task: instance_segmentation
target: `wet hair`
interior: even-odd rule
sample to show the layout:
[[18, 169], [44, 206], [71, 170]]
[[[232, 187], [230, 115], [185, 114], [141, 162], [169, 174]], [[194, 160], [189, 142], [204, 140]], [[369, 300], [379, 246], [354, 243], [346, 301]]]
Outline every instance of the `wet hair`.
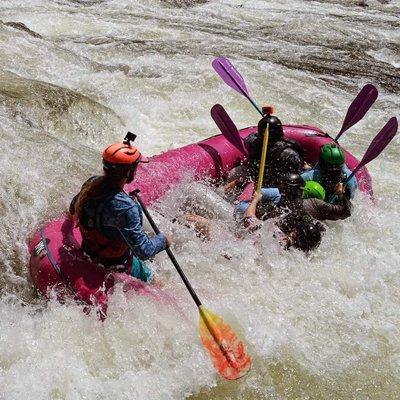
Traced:
[[85, 203], [91, 199], [101, 196], [101, 194], [105, 192], [106, 188], [108, 188], [108, 184], [109, 180], [107, 176], [104, 175], [95, 179], [92, 179], [84, 183], [78, 195], [74, 208], [74, 216], [78, 221], [81, 217]]
[[76, 204], [75, 202], [73, 216], [78, 220], [81, 218], [83, 210], [84, 205], [89, 201], [96, 198], [103, 196], [114, 191], [118, 188], [121, 181], [123, 179], [134, 172], [134, 169], [126, 170], [110, 170], [104, 169], [104, 175], [88, 181], [84, 183], [77, 197]]
[[302, 225], [297, 228], [293, 246], [305, 252], [308, 252], [317, 248], [320, 244], [322, 238], [322, 234], [325, 230], [324, 226], [318, 221], [313, 221], [313, 222]]
[[300, 208], [301, 209], [295, 209], [289, 212], [285, 217], [280, 220], [277, 224], [281, 231], [287, 235], [294, 233], [292, 243], [294, 247], [305, 252], [308, 252], [318, 247], [322, 238], [322, 233], [326, 230], [322, 223], [313, 219], [310, 215]]

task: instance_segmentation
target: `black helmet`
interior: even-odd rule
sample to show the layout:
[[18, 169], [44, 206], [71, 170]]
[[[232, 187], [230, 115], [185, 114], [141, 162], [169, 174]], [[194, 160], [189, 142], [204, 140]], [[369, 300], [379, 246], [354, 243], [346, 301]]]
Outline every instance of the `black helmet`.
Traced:
[[292, 173], [288, 173], [283, 175], [278, 179], [278, 183], [277, 185], [280, 192], [282, 196], [286, 198], [295, 199], [301, 197], [304, 189], [305, 183], [303, 179], [299, 174]]
[[299, 174], [293, 173], [289, 173], [282, 175], [278, 180], [279, 184], [292, 187], [304, 187], [305, 183], [303, 179]]
[[271, 115], [266, 115], [259, 121], [258, 126], [258, 132], [261, 137], [263, 137], [263, 136], [268, 123], [269, 125], [269, 139], [273, 141], [276, 141], [283, 138], [283, 130], [281, 121], [275, 116]]

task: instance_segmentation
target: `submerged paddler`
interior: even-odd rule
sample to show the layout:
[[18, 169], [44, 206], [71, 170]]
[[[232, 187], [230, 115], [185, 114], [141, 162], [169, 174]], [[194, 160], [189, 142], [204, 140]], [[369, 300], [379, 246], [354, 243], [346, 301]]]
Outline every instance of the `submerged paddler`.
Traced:
[[324, 226], [313, 218], [307, 211], [304, 206], [302, 196], [305, 184], [300, 175], [291, 173], [281, 177], [278, 183], [278, 188], [263, 189], [260, 194], [255, 192], [250, 202], [241, 202], [236, 208], [236, 219], [246, 228], [251, 232], [257, 230], [260, 226], [260, 222], [270, 218], [278, 218], [275, 224], [280, 230], [273, 236], [278, 236], [283, 246], [287, 249], [292, 246], [305, 252], [308, 252], [318, 247], [321, 241], [322, 234], [325, 230]]
[[153, 257], [171, 244], [171, 238], [161, 233], [151, 238], [144, 232], [142, 224], [143, 217], [140, 205], [123, 190], [124, 186], [134, 180], [138, 164], [148, 162], [147, 158], [143, 157], [138, 148], [130, 144], [136, 137], [129, 131], [123, 142], [112, 144], [105, 149], [102, 156], [104, 174], [100, 176], [94, 176], [84, 183], [80, 191], [71, 202], [70, 212], [77, 222], [83, 238], [82, 249], [92, 260], [102, 265], [111, 271], [124, 272], [145, 282], [150, 282], [154, 275], [153, 270], [143, 261]]
[[[293, 208], [286, 208], [281, 214], [275, 223], [277, 229], [273, 236], [278, 238], [284, 248], [288, 249], [292, 246], [307, 253], [317, 248], [321, 241], [322, 235], [325, 230], [324, 226], [319, 222], [313, 219], [301, 206], [301, 204], [292, 204]], [[260, 228], [260, 220], [264, 220], [271, 216], [269, 209], [265, 214], [263, 205], [259, 206], [263, 195], [255, 192], [242, 218], [242, 223], [249, 232], [253, 232]]]

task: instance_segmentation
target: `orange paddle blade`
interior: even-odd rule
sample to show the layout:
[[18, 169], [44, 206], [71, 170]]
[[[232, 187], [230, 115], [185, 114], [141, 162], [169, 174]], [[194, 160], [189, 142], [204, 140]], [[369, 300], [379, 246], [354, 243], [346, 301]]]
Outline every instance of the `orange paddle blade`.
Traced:
[[207, 310], [202, 305], [199, 307], [200, 317], [199, 321], [200, 335], [201, 339], [204, 346], [210, 355], [215, 367], [221, 376], [228, 380], [235, 380], [245, 375], [249, 370], [251, 366], [251, 359], [246, 353], [244, 344], [238, 338], [229, 325], [224, 322], [220, 317]]

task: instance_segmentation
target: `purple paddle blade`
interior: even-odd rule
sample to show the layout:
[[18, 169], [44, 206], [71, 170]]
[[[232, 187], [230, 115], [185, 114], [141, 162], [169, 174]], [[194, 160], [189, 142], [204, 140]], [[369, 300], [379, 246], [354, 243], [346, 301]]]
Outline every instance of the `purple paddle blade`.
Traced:
[[256, 109], [262, 117], [264, 115], [261, 109], [251, 97], [243, 78], [233, 65], [229, 60], [223, 57], [220, 57], [215, 59], [212, 63], [213, 67], [218, 74], [224, 81], [225, 83], [239, 93], [246, 97]]
[[223, 107], [219, 104], [215, 104], [211, 109], [211, 115], [213, 119], [223, 135], [227, 140], [230, 143], [242, 153], [242, 154], [247, 155], [247, 152], [244, 147], [240, 135], [236, 126], [227, 113]]
[[248, 90], [242, 76], [240, 74], [235, 68], [228, 58], [220, 57], [215, 59], [212, 63], [213, 67], [218, 74], [223, 79], [226, 84], [241, 94], [250, 97]]
[[366, 84], [361, 90], [349, 107], [344, 121], [342, 127], [340, 131], [334, 140], [337, 142], [341, 135], [347, 130], [361, 120], [376, 100], [378, 96], [378, 91], [375, 86], [371, 84]]
[[346, 180], [346, 183], [353, 177], [358, 170], [374, 159], [383, 151], [393, 138], [396, 134], [398, 129], [398, 122], [396, 117], [392, 117], [375, 137], [372, 141], [358, 166], [354, 170], [351, 174]]
[[392, 117], [381, 130], [372, 141], [365, 154], [361, 162], [365, 165], [377, 157], [385, 148], [393, 138], [396, 134], [398, 129], [398, 123], [396, 117]]

